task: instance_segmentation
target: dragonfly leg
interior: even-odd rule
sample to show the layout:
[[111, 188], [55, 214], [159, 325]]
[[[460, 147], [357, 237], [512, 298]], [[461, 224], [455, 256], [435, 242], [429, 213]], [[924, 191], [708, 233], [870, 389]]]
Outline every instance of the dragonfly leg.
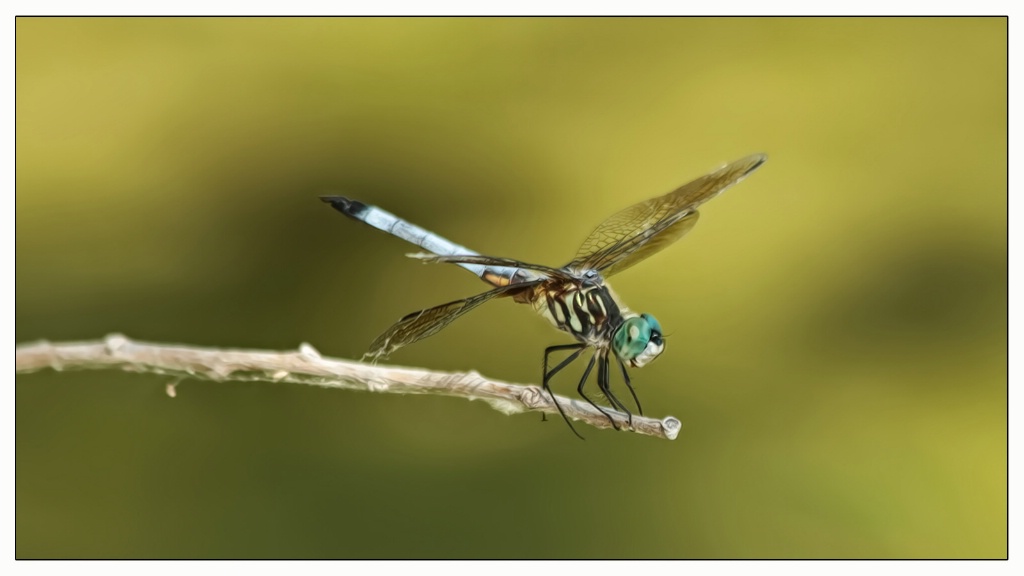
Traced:
[[[550, 396], [555, 406], [574, 434], [583, 441], [584, 439], [575, 429], [559, 404], [549, 385], [549, 381], [553, 376], [580, 356], [587, 346], [583, 344], [572, 344], [547, 347], [545, 351], [544, 360], [544, 370], [542, 382], [542, 387]], [[549, 354], [554, 351], [574, 348], [577, 350], [549, 371], [547, 368]]]
[[601, 360], [601, 365], [598, 376], [598, 384], [603, 394], [607, 397], [613, 408], [620, 410], [627, 415], [629, 428], [632, 428], [632, 414], [626, 407], [612, 392], [610, 386], [610, 369], [608, 355], [602, 355]]
[[[583, 389], [587, 379], [598, 357], [598, 353], [595, 353], [590, 362], [580, 382], [577, 390], [579, 395], [585, 399], [590, 404], [609, 419], [612, 427], [616, 430], [620, 430], [614, 419], [605, 410], [595, 403], [584, 393]], [[602, 370], [602, 365], [598, 364], [598, 371], [599, 387], [601, 386], [600, 381]]]
[[622, 374], [627, 387], [630, 392], [637, 407], [638, 412], [640, 416], [643, 416], [642, 408], [633, 388], [631, 385], [631, 381], [625, 365], [621, 359], [616, 356], [616, 358], [621, 369]]
[[573, 343], [575, 344], [557, 345], [551, 346], [545, 349], [543, 367], [543, 378], [548, 378], [552, 375], [561, 368], [554, 368], [550, 374], [548, 372], [548, 358], [551, 353], [561, 350], [568, 350], [570, 349], [575, 350], [585, 348], [587, 345], [580, 343]]

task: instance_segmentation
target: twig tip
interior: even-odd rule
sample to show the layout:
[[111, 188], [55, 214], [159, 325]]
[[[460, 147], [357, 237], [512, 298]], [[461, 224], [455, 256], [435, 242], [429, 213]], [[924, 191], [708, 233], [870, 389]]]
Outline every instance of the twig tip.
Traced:
[[676, 418], [671, 416], [667, 416], [662, 421], [662, 426], [664, 430], [666, 438], [672, 440], [676, 439], [681, 429], [681, 421]]

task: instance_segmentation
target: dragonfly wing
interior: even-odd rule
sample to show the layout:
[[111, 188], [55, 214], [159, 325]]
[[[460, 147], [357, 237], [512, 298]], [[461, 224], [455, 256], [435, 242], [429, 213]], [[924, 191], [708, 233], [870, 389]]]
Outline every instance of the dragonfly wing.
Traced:
[[480, 305], [496, 297], [511, 296], [528, 289], [542, 282], [533, 281], [501, 287], [471, 297], [451, 302], [409, 314], [402, 318], [374, 340], [366, 356], [375, 359], [384, 358], [400, 348], [436, 334], [459, 317]]
[[685, 212], [678, 221], [661, 223], [650, 230], [648, 235], [640, 235], [629, 238], [619, 245], [617, 250], [606, 258], [610, 262], [599, 268], [605, 278], [620, 272], [668, 246], [678, 240], [692, 229], [697, 222], [700, 215], [698, 211]]
[[407, 255], [408, 257], [431, 263], [475, 264], [485, 266], [493, 266], [519, 269], [538, 272], [547, 277], [569, 280], [577, 280], [578, 278], [564, 270], [528, 263], [506, 258], [477, 255], [439, 255], [427, 253], [415, 253]]
[[697, 220], [697, 208], [729, 187], [739, 182], [765, 162], [767, 158], [764, 154], [756, 154], [738, 160], [682, 186], [667, 194], [631, 206], [610, 217], [595, 229], [583, 244], [576, 257], [565, 267], [574, 271], [597, 270], [606, 277], [623, 270], [662, 249], [689, 231]]

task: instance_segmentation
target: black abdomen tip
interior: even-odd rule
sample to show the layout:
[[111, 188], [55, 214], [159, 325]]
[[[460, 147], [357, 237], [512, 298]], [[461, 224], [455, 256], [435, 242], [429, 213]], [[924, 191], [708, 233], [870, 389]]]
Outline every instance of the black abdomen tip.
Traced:
[[340, 196], [321, 196], [320, 199], [324, 202], [329, 204], [342, 213], [354, 218], [358, 218], [360, 214], [366, 210], [368, 206], [360, 202]]

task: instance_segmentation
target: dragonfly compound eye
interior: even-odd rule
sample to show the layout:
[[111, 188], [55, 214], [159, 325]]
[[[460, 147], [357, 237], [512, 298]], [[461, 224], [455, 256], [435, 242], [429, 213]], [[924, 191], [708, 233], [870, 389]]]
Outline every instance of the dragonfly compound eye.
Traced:
[[633, 367], [641, 367], [658, 356], [664, 348], [660, 324], [650, 315], [644, 314], [640, 316], [627, 319], [615, 333], [613, 341], [613, 350], [619, 358], [630, 363]]

